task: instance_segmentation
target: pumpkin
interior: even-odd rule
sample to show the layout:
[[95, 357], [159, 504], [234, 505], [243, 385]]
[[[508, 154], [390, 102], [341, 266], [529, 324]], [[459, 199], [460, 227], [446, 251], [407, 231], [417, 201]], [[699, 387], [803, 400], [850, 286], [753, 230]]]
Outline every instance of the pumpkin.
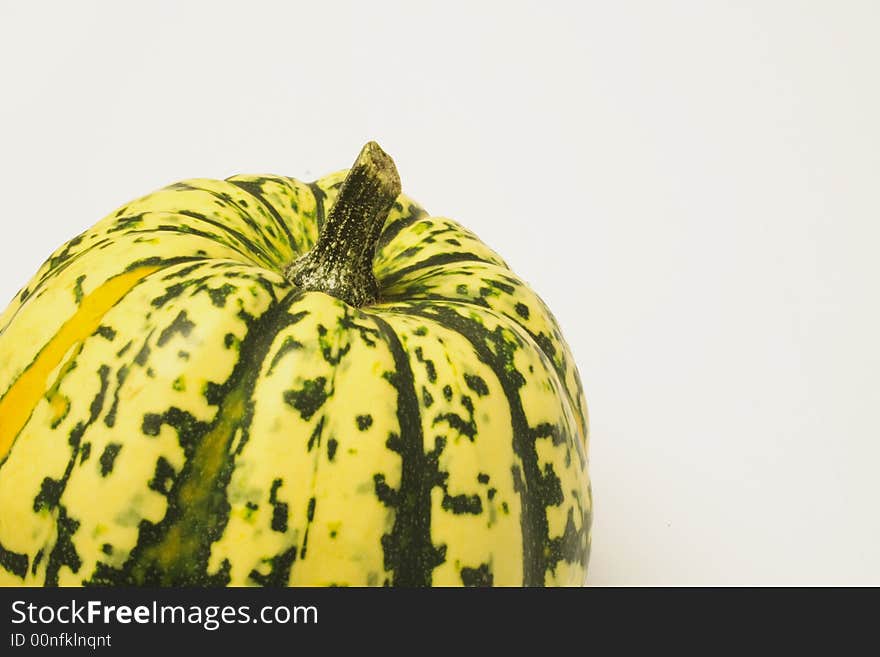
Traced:
[[393, 586], [578, 585], [584, 582], [590, 545], [591, 495], [587, 471], [587, 411], [576, 365], [549, 309], [494, 253], [457, 222], [429, 215], [401, 192], [394, 162], [371, 141], [350, 169], [307, 184], [284, 176], [250, 175], [181, 181], [125, 205], [55, 252], [0, 317], [0, 583], [8, 585], [389, 585]]

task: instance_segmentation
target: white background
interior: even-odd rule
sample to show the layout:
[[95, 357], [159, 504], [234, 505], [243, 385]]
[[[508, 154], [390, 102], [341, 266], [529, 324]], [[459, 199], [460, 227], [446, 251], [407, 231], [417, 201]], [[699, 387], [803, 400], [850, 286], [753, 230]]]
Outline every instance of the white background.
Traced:
[[424, 3], [234, 2], [54, 3], [1, 1], [0, 8], [0, 214], [0, 298], [9, 299], [53, 249], [122, 203], [180, 178], [273, 172], [309, 179], [349, 165], [364, 141], [375, 138], [395, 157], [407, 192], [434, 213], [452, 216], [474, 230], [544, 297], [557, 316], [580, 366], [591, 410], [595, 514], [591, 584], [880, 584], [880, 310], [880, 38], [880, 4], [873, 2], [455, 2]]

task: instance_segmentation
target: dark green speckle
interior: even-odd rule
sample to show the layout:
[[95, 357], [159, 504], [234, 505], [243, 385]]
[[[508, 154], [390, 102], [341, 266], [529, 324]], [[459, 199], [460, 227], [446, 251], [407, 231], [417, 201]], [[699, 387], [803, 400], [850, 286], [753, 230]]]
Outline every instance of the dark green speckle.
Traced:
[[288, 390], [284, 392], [283, 396], [284, 402], [296, 409], [304, 420], [309, 420], [325, 402], [329, 395], [325, 388], [326, 382], [326, 377], [318, 377], [315, 379], [309, 380], [305, 380], [302, 387], [298, 390]]
[[105, 477], [112, 472], [115, 460], [120, 452], [122, 445], [118, 443], [109, 443], [105, 448], [99, 460], [101, 477]]

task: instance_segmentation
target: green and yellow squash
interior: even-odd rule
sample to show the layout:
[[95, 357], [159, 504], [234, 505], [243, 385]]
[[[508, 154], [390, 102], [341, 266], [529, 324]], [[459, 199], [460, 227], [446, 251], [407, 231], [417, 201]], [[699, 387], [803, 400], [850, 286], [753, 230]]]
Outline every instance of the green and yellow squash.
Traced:
[[590, 547], [591, 497], [587, 468], [587, 411], [575, 363], [547, 307], [493, 252], [454, 220], [431, 216], [403, 194], [391, 159], [371, 141], [351, 169], [305, 184], [287, 177], [241, 175], [222, 180], [195, 179], [179, 182], [125, 205], [55, 252], [0, 317], [0, 585], [526, 585], [582, 585]]

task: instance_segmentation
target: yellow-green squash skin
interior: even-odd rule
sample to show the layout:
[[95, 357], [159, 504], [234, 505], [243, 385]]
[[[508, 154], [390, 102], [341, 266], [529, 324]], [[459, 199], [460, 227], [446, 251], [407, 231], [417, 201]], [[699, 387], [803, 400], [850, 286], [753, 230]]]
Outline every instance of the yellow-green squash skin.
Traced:
[[591, 497], [587, 467], [588, 413], [574, 360], [548, 308], [494, 253], [454, 220], [431, 216], [404, 195], [398, 196], [383, 226], [372, 264], [379, 291], [376, 301], [358, 308], [324, 292], [304, 290], [285, 278], [285, 267], [314, 247], [347, 173], [343, 171], [309, 184], [269, 175], [181, 181], [127, 204], [55, 252], [0, 317], [0, 585], [515, 586], [582, 585], [590, 549]]

